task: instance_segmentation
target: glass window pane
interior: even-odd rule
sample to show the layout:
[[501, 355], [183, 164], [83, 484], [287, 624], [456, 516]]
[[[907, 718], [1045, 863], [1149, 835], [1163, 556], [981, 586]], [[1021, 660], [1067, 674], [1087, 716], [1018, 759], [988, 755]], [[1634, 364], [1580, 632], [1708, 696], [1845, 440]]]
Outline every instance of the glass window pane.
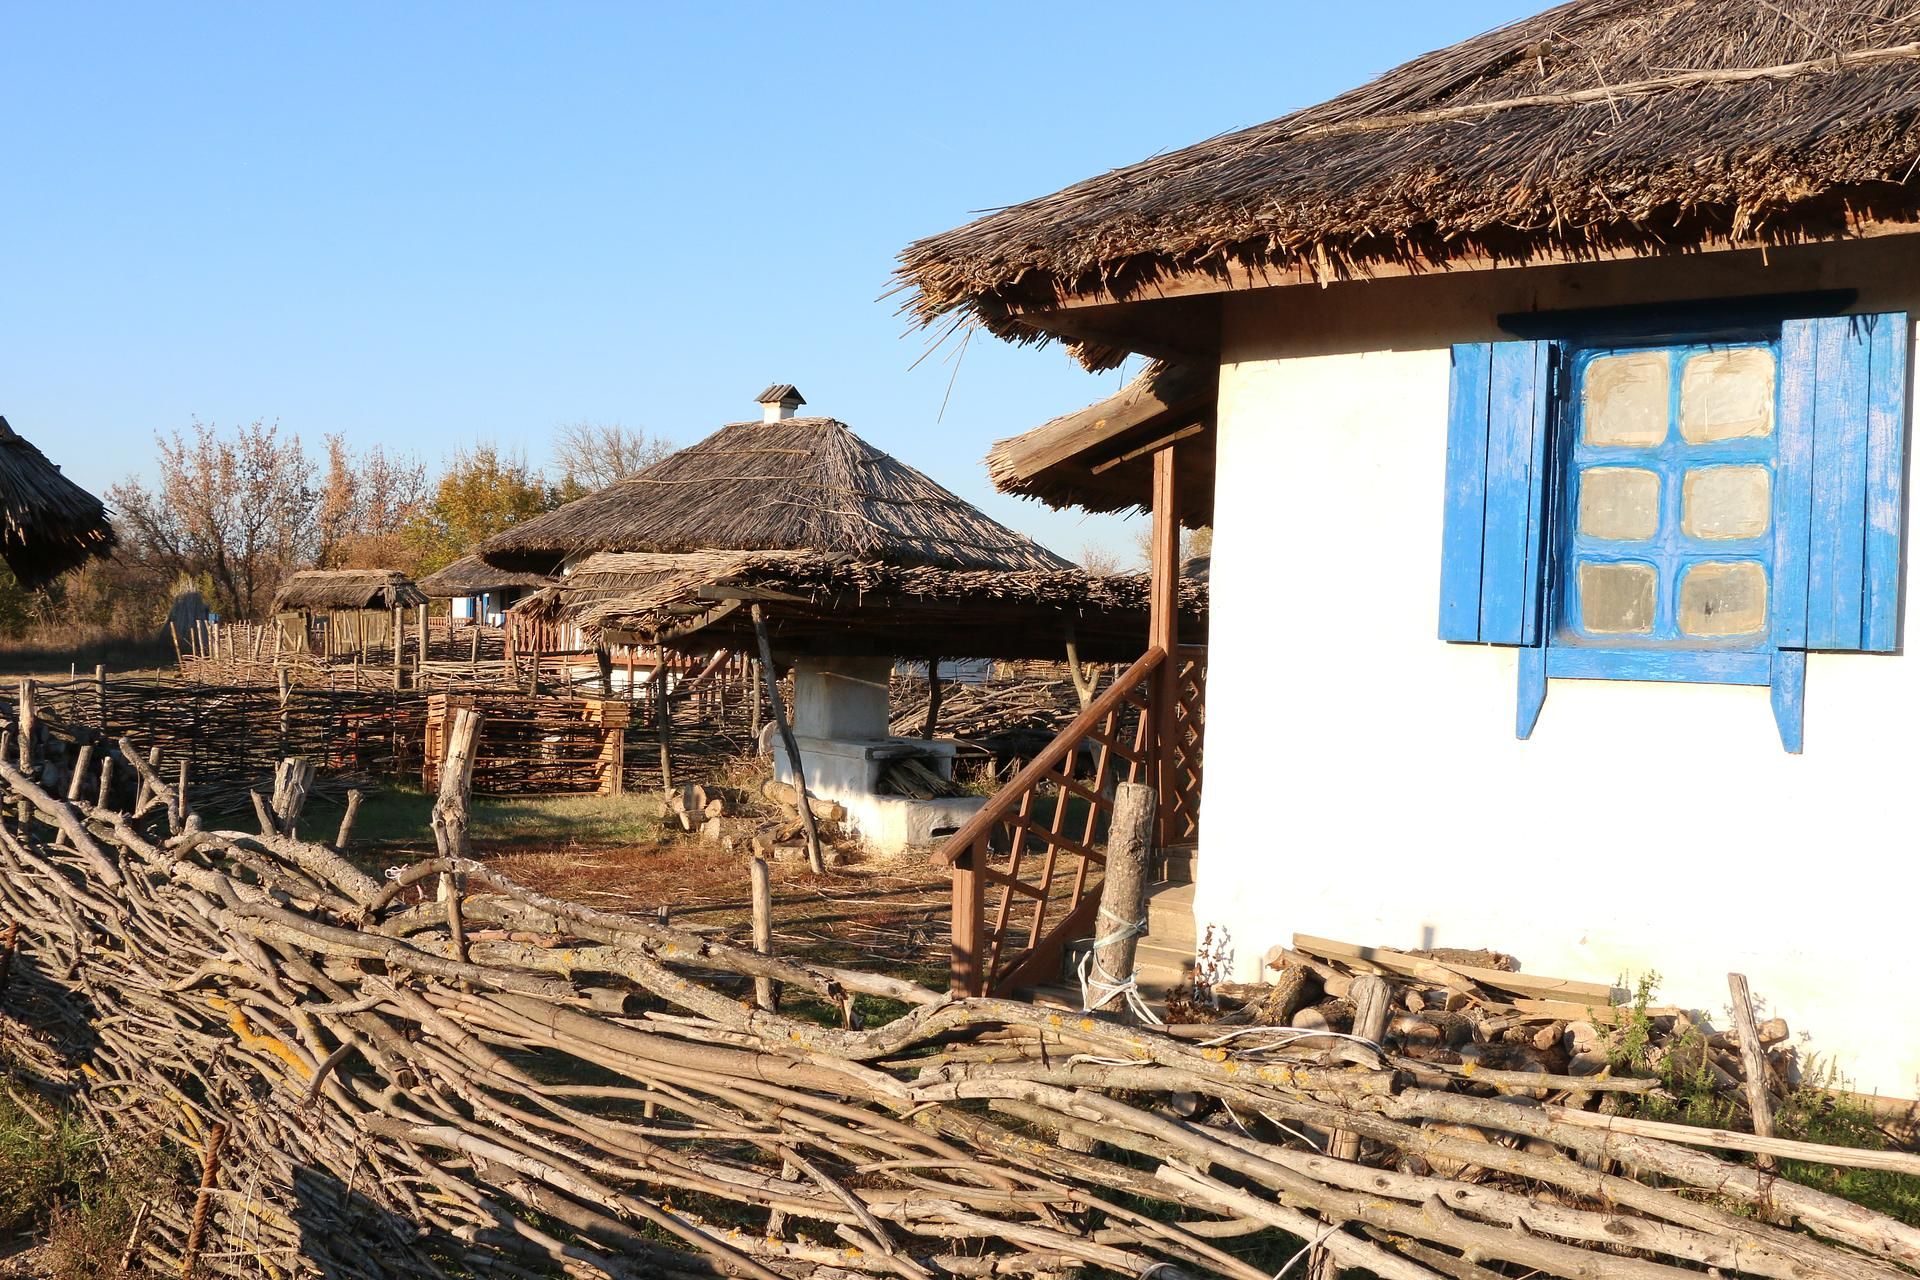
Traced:
[[1632, 563], [1599, 563], [1583, 560], [1578, 569], [1582, 626], [1587, 632], [1595, 634], [1644, 634], [1653, 630], [1657, 573], [1652, 565]]
[[1764, 437], [1772, 434], [1775, 393], [1775, 363], [1770, 349], [1752, 347], [1696, 354], [1686, 361], [1681, 384], [1681, 433], [1686, 442], [1697, 444], [1742, 437]]
[[1653, 471], [1637, 468], [1598, 467], [1582, 470], [1579, 479], [1578, 532], [1587, 537], [1612, 540], [1644, 540], [1653, 537], [1658, 529], [1660, 510], [1660, 476]]
[[1769, 470], [1762, 465], [1693, 468], [1686, 472], [1683, 483], [1682, 526], [1687, 536], [1705, 539], [1734, 539], [1755, 537], [1765, 533], [1770, 524], [1771, 490]]
[[1660, 445], [1668, 434], [1670, 373], [1667, 353], [1655, 351], [1600, 357], [1587, 364], [1582, 395], [1582, 441], [1589, 446], [1614, 447], [1650, 447]]
[[1754, 562], [1704, 562], [1689, 566], [1683, 578], [1680, 591], [1679, 620], [1681, 631], [1690, 636], [1720, 637], [1758, 634], [1766, 628], [1768, 579], [1764, 567]]

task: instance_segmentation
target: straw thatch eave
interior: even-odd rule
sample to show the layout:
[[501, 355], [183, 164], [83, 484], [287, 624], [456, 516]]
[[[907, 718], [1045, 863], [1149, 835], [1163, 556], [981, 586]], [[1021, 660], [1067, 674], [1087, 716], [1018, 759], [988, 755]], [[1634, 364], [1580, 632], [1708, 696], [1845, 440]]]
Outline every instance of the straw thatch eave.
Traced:
[[296, 572], [283, 583], [274, 600], [272, 611], [386, 610], [397, 606], [412, 607], [426, 603], [427, 598], [416, 584], [397, 570], [309, 570]]
[[103, 502], [66, 478], [42, 452], [11, 429], [4, 417], [0, 417], [0, 554], [22, 588], [34, 590], [95, 557], [107, 557], [118, 543]]
[[1194, 528], [1212, 521], [1214, 436], [1218, 375], [1215, 369], [1155, 362], [1113, 396], [1048, 422], [1018, 436], [996, 442], [986, 458], [989, 475], [999, 490], [1035, 499], [1055, 508], [1075, 507], [1096, 512], [1139, 512], [1150, 506], [1154, 450], [1163, 445], [1175, 446], [1182, 522]]
[[[1415, 60], [1369, 84], [1318, 106], [1115, 171], [908, 246], [898, 274], [923, 322], [950, 314], [1019, 341], [1046, 338], [1049, 320], [1030, 315], [1076, 298], [1141, 299], [1178, 289], [1249, 287], [1439, 269], [1693, 252], [1708, 248], [1817, 241], [1919, 222], [1920, 12], [1902, 0], [1822, 0], [1779, 6], [1747, 0], [1579, 0]], [[1114, 361], [1121, 346], [1082, 332], [1082, 358], [1097, 367]]]
[[830, 418], [799, 418], [733, 424], [605, 489], [499, 533], [478, 550], [487, 563], [513, 570], [537, 570], [596, 552], [797, 551], [961, 569], [1058, 570], [1069, 563], [991, 518], [922, 473], [860, 439], [846, 425]]
[[[776, 649], [783, 657], [805, 654], [1019, 658], [1059, 657], [1070, 630], [1085, 658], [1132, 661], [1144, 647], [1150, 583], [1144, 575], [1091, 576], [1079, 569], [1009, 571], [907, 566], [806, 552], [701, 553], [684, 556], [594, 556], [561, 585], [516, 608], [540, 618], [575, 622], [592, 643], [657, 645], [696, 653], [755, 645], [748, 604], [762, 603]], [[1198, 643], [1205, 631], [1207, 596], [1203, 583], [1182, 583], [1183, 638]]]
[[513, 590], [537, 590], [552, 584], [554, 579], [546, 574], [505, 570], [488, 564], [477, 555], [468, 555], [417, 581], [416, 585], [427, 598], [453, 598]]

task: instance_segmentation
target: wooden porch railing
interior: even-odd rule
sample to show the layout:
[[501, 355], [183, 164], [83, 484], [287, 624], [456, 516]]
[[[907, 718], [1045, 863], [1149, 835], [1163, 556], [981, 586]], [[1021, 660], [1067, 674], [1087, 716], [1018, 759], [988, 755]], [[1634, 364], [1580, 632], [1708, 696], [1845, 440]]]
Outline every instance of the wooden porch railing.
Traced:
[[[1131, 665], [980, 811], [942, 846], [936, 858], [952, 868], [953, 894], [951, 985], [958, 995], [1002, 994], [1058, 974], [1066, 944], [1089, 931], [1098, 910], [1098, 895], [1089, 873], [1104, 863], [1103, 846], [1116, 782], [1151, 780], [1154, 775], [1152, 677], [1167, 655], [1157, 647]], [[1192, 778], [1198, 784], [1197, 748]]]
[[1183, 844], [1197, 840], [1202, 787], [1207, 665], [1206, 646], [1179, 646], [1174, 653], [1176, 692], [1170, 714], [1161, 721], [1160, 757], [1162, 770], [1160, 819], [1162, 847]]

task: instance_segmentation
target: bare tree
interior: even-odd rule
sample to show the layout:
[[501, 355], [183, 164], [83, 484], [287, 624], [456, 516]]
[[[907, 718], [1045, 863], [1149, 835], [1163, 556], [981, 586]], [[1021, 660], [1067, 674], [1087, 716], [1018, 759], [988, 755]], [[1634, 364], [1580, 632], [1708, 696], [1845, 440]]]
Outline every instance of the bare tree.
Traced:
[[316, 564], [324, 568], [411, 568], [409, 546], [402, 531], [422, 513], [430, 498], [426, 468], [418, 459], [389, 453], [378, 443], [356, 454], [340, 435], [326, 436], [327, 455], [326, 474], [318, 496], [316, 512]]
[[316, 498], [312, 485], [313, 469], [296, 436], [281, 437], [278, 425], [257, 421], [226, 433], [196, 420], [190, 432], [157, 436], [159, 475], [155, 490], [135, 479], [112, 486], [108, 495], [137, 556], [153, 569], [210, 581], [218, 608], [237, 616], [257, 617], [269, 602], [283, 574], [306, 561], [313, 545]]
[[1079, 559], [1080, 566], [1091, 576], [1098, 577], [1114, 576], [1125, 571], [1120, 555], [1109, 548], [1090, 543], [1083, 545]]
[[583, 421], [558, 427], [553, 446], [555, 461], [561, 476], [561, 497], [568, 499], [603, 488], [669, 455], [675, 447], [663, 438], [616, 424], [600, 424]]

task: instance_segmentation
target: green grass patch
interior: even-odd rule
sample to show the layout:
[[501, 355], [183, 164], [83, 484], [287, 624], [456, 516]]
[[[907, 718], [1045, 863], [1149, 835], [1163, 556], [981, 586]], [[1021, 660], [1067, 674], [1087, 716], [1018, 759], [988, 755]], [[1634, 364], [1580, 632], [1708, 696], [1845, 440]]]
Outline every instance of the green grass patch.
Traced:
[[[513, 844], [539, 846], [572, 844], [626, 846], [656, 842], [665, 835], [658, 796], [645, 793], [619, 796], [557, 796], [514, 798], [476, 797], [472, 803], [471, 837], [480, 845]], [[357, 845], [432, 846], [431, 813], [435, 797], [415, 788], [393, 787], [367, 796], [356, 818], [353, 838]], [[342, 814], [341, 805], [315, 802], [307, 807], [301, 825], [309, 833], [331, 839]]]
[[0, 1236], [44, 1239], [44, 1266], [53, 1280], [107, 1280], [125, 1275], [119, 1264], [140, 1203], [181, 1194], [180, 1170], [170, 1165], [163, 1144], [123, 1138], [111, 1144], [79, 1116], [48, 1103], [24, 1102], [15, 1085], [0, 1090]]

